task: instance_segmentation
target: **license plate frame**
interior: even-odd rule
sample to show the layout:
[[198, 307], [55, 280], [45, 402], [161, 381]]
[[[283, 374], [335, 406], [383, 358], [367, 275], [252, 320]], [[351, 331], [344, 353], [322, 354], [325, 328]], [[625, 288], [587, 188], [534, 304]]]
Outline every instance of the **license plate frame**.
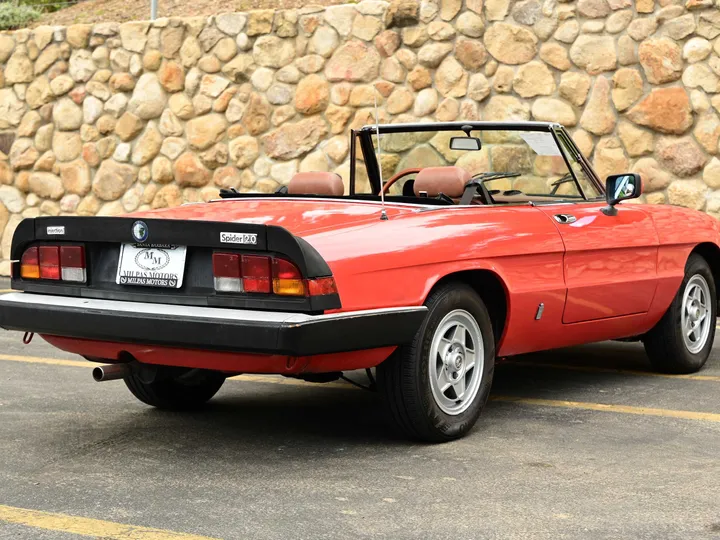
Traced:
[[187, 246], [143, 244], [121, 243], [116, 276], [116, 284], [126, 286], [135, 286], [178, 289], [182, 287], [184, 276], [187, 253]]

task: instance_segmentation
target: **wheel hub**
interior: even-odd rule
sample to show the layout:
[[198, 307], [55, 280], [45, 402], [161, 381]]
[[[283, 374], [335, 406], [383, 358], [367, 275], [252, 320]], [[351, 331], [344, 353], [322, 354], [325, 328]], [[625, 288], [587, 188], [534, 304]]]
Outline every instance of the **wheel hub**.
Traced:
[[434, 333], [429, 354], [431, 390], [436, 403], [444, 413], [451, 415], [459, 415], [470, 406], [478, 392], [482, 380], [484, 355], [482, 334], [476, 320], [466, 311], [458, 309], [447, 314], [440, 322]]
[[711, 322], [708, 317], [710, 310], [709, 306], [710, 292], [708, 284], [702, 276], [694, 275], [687, 284], [683, 296], [683, 312], [681, 318], [681, 326], [686, 347], [691, 353], [697, 353], [702, 349], [707, 341], [711, 328]]
[[694, 323], [695, 322], [700, 318], [701, 311], [699, 306], [698, 306], [696, 302], [692, 302], [690, 310], [690, 315]]
[[464, 375], [465, 369], [465, 352], [463, 346], [456, 343], [449, 348], [445, 356], [444, 363], [449, 379], [455, 381]]

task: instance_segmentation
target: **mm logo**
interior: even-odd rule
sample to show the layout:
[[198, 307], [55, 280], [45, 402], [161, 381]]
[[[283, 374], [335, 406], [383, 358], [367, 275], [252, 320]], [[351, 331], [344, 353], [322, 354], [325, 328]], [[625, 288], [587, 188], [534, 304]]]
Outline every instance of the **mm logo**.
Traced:
[[146, 248], [137, 253], [135, 260], [136, 265], [140, 268], [147, 271], [159, 271], [166, 267], [170, 262], [170, 256], [165, 250], [154, 248]]

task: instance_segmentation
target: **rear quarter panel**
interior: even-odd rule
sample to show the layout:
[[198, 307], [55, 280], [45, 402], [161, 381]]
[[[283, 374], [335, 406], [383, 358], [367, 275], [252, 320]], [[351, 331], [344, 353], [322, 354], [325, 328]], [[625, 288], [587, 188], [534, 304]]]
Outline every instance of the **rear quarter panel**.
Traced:
[[[563, 243], [553, 222], [536, 207], [456, 207], [420, 211], [390, 219], [349, 228], [306, 235], [305, 239], [316, 248], [329, 264], [336, 279], [344, 311], [423, 304], [433, 286], [449, 274], [471, 270], [487, 270], [497, 275], [504, 284], [509, 313], [503, 340], [507, 342], [520, 343], [528, 350], [546, 348], [553, 343], [554, 321], [561, 321], [565, 298], [563, 271]], [[535, 321], [535, 315], [541, 302], [545, 304], [543, 320]]]
[[666, 205], [643, 205], [642, 207], [653, 219], [659, 237], [658, 266], [658, 287], [649, 312], [647, 321], [648, 329], [655, 325], [670, 305], [679, 288], [684, 276], [685, 266], [690, 253], [699, 245], [705, 242], [720, 246], [720, 225], [717, 219], [702, 212], [682, 207]]

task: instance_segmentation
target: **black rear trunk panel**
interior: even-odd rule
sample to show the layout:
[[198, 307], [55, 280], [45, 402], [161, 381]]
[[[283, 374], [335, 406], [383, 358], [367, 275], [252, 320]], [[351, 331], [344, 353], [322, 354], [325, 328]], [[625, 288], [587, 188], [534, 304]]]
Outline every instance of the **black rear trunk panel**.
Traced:
[[[120, 217], [46, 217], [24, 220], [18, 227], [13, 238], [11, 255], [13, 260], [13, 288], [30, 292], [82, 297], [173, 304], [316, 313], [340, 307], [339, 295], [299, 298], [275, 296], [270, 294], [218, 293], [214, 290], [212, 270], [212, 255], [214, 251], [234, 252], [278, 256], [288, 259], [297, 265], [305, 279], [309, 279], [333, 275], [327, 264], [311, 245], [280, 227], [251, 224]], [[136, 243], [132, 235], [133, 224], [139, 220], [146, 223], [149, 235], [143, 245], [159, 245], [166, 244], [188, 246], [183, 285], [178, 289], [120, 285], [116, 283], [116, 278], [121, 244]], [[24, 251], [32, 245], [46, 244], [71, 243], [85, 245], [88, 278], [87, 283], [82, 285], [39, 280], [24, 280], [20, 278], [19, 261]], [[221, 242], [221, 233], [242, 233], [256, 235], [257, 244], [238, 244]]]

